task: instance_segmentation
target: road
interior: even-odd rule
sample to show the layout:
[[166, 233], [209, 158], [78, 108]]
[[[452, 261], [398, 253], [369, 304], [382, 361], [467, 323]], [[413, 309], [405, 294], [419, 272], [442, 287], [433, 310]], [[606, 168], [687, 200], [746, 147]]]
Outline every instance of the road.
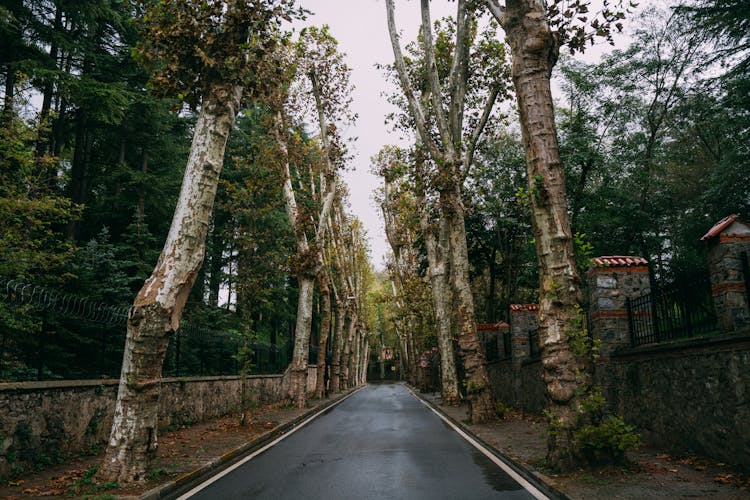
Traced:
[[529, 485], [531, 492], [526, 490], [477, 448], [473, 446], [400, 384], [367, 386], [262, 453], [195, 488], [180, 498], [203, 499], [431, 499], [486, 499], [492, 498], [523, 499], [542, 496]]

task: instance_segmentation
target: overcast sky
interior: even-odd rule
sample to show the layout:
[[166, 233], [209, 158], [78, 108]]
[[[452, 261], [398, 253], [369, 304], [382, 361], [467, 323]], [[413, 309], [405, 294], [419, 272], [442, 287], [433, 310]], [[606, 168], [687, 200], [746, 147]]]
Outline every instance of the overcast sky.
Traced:
[[[385, 123], [385, 117], [392, 108], [381, 95], [382, 91], [389, 88], [382, 73], [373, 66], [377, 63], [392, 63], [393, 55], [387, 30], [384, 0], [302, 0], [301, 4], [314, 13], [304, 24], [319, 25], [328, 24], [339, 42], [341, 51], [347, 54], [347, 61], [352, 70], [352, 79], [356, 88], [353, 98], [353, 109], [359, 116], [357, 123], [348, 131], [348, 135], [356, 137], [354, 167], [353, 171], [345, 173], [344, 177], [350, 188], [351, 210], [363, 223], [368, 233], [373, 264], [381, 270], [388, 247], [379, 210], [373, 200], [373, 193], [380, 183], [370, 172], [370, 159], [384, 144], [399, 144], [397, 135], [390, 134]], [[403, 31], [403, 40], [413, 40], [420, 25], [419, 2], [398, 0], [396, 4], [396, 19], [398, 28]], [[432, 0], [432, 19], [454, 14], [456, 3], [444, 0]], [[607, 48], [601, 47], [587, 53], [586, 60], [594, 60]], [[626, 39], [620, 38], [617, 44], [626, 43]]]

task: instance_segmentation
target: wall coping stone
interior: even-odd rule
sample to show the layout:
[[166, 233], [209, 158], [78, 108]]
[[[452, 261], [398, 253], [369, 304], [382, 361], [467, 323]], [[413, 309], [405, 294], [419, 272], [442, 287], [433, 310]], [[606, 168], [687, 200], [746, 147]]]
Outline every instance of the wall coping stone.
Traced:
[[643, 359], [656, 358], [669, 353], [675, 355], [696, 354], [710, 352], [718, 352], [746, 347], [750, 349], [750, 330], [742, 330], [744, 331], [727, 334], [703, 336], [704, 337], [677, 339], [656, 344], [650, 344], [634, 347], [621, 347], [612, 352], [611, 358], [627, 359], [638, 358]]
[[[119, 379], [111, 378], [104, 379], [70, 380], [58, 380], [15, 382], [0, 383], [0, 393], [4, 392], [21, 391], [32, 391], [42, 389], [67, 389], [83, 387], [110, 386], [119, 384]], [[234, 380], [241, 379], [238, 375], [230, 376], [227, 375], [223, 376], [174, 377], [162, 378], [161, 384], [168, 384], [188, 382], [202, 382], [211, 381]], [[283, 374], [273, 374], [269, 375], [247, 375], [251, 379], [276, 378], [281, 378]]]

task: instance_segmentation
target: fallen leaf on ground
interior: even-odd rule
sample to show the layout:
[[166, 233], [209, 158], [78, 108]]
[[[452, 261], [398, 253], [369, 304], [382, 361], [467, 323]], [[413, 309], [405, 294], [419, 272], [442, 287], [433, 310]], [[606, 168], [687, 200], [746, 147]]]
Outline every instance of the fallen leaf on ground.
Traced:
[[738, 480], [737, 476], [733, 474], [729, 473], [724, 473], [726, 474], [721, 474], [717, 475], [714, 479], [715, 482], [722, 484], [732, 484]]
[[663, 453], [661, 454], [657, 454], [656, 457], [658, 459], [667, 460], [671, 459], [671, 456], [667, 454], [663, 454]]

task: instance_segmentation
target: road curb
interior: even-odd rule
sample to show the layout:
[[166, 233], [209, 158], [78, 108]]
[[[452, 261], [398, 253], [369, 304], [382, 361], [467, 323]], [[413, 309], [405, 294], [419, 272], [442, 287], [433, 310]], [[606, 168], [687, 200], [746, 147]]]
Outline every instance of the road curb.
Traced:
[[229, 467], [249, 454], [264, 446], [310, 418], [327, 410], [332, 406], [349, 397], [366, 386], [362, 385], [342, 394], [322, 405], [311, 409], [293, 420], [277, 427], [270, 432], [231, 450], [219, 457], [190, 472], [186, 473], [174, 480], [158, 486], [135, 498], [142, 500], [153, 500], [175, 498], [191, 489], [213, 475]]
[[571, 498], [548, 482], [548, 478], [540, 472], [525, 464], [516, 461], [481, 438], [470, 429], [462, 422], [455, 419], [446, 413], [438, 406], [420, 395], [417, 389], [407, 384], [405, 385], [413, 395], [430, 407], [485, 447], [488, 451], [541, 491], [541, 492], [552, 500], [571, 500]]

